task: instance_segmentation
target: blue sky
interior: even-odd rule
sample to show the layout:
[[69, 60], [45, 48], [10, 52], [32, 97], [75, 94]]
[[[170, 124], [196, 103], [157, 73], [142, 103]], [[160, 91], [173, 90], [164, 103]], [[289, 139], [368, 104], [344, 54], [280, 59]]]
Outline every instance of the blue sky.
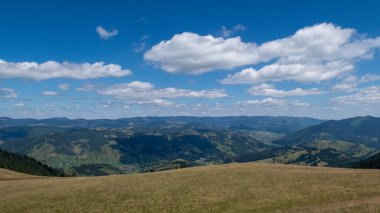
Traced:
[[376, 1], [247, 1], [134, 1], [21, 1], [0, 0], [0, 116], [44, 118], [48, 117], [91, 118], [113, 118], [143, 116], [183, 115], [206, 116], [243, 115], [305, 116], [333, 119], [364, 115], [380, 116], [380, 54], [380, 3]]

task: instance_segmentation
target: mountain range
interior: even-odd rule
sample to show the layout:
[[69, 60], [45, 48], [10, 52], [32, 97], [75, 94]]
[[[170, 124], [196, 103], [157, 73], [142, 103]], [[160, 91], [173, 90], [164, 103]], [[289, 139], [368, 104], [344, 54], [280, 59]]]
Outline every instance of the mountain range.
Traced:
[[29, 156], [51, 167], [64, 170], [67, 174], [88, 175], [100, 175], [155, 171], [194, 166], [235, 162], [247, 162], [256, 161], [272, 163], [299, 164], [303, 165], [345, 167], [366, 159], [378, 153], [380, 149], [380, 118], [370, 117], [359, 117], [341, 120], [333, 120], [327, 121], [310, 118], [276, 117], [262, 116], [242, 116], [240, 117], [152, 117], [130, 118], [111, 120], [104, 119], [94, 120], [58, 118], [46, 119], [22, 119], [0, 118], [0, 148], [13, 152]]

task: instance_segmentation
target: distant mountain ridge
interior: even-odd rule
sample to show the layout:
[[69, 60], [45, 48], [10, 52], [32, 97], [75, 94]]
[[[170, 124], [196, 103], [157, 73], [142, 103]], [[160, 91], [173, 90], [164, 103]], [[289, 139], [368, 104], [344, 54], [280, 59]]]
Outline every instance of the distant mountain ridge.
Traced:
[[112, 119], [95, 119], [91, 120], [83, 119], [54, 118], [44, 119], [14, 119], [6, 117], [0, 117], [0, 128], [5, 127], [41, 125], [54, 127], [79, 128], [124, 128], [130, 126], [148, 127], [161, 126], [171, 126], [175, 127], [178, 123], [200, 128], [239, 128], [239, 126], [253, 130], [260, 131], [268, 131], [286, 134], [305, 127], [318, 124], [324, 121], [317, 119], [305, 117], [291, 117], [281, 116], [277, 117], [267, 116], [236, 116], [214, 117], [177, 116], [171, 116], [167, 117], [141, 117]]

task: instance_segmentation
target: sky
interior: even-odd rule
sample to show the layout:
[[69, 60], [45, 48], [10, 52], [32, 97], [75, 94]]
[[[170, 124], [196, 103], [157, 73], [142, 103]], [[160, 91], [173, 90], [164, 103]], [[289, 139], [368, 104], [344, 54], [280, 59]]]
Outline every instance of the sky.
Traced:
[[15, 118], [42, 118], [57, 117], [80, 118], [115, 118], [145, 116], [172, 116], [177, 115], [200, 116], [262, 115], [279, 116], [303, 116], [327, 119], [338, 119], [365, 115], [380, 116], [380, 1], [323, 1], [277, 0], [255, 1], [244, 0], [226, 1], [197, 0], [189, 1], [169, 1], [63, 0], [58, 1], [38, 0], [25, 1], [13, 0], [0, 0], [0, 115]]

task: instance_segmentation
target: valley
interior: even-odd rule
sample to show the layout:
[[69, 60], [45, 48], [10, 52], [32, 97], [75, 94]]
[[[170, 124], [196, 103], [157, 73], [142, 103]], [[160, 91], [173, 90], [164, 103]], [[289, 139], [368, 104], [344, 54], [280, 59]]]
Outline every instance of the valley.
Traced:
[[73, 120], [61, 118], [40, 120], [32, 119], [14, 119], [4, 118], [0, 119], [0, 131], [1, 149], [31, 157], [53, 168], [63, 170], [67, 175], [92, 176], [150, 172], [189, 167], [238, 162], [246, 162], [277, 163], [316, 166], [341, 167], [350, 167], [354, 163], [377, 154], [380, 150], [379, 131], [380, 119], [373, 117], [359, 117], [336, 121], [325, 121], [308, 118], [276, 117], [255, 116], [251, 117], [162, 117], [130, 118], [114, 120], [89, 120], [79, 119]]

